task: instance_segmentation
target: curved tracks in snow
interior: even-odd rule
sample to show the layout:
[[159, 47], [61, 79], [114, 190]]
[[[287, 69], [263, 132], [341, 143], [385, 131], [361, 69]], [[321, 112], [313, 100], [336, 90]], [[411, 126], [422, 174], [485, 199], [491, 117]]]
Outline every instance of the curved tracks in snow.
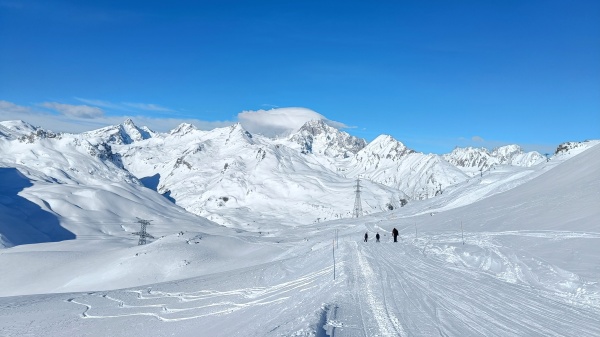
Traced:
[[230, 314], [240, 310], [249, 309], [281, 303], [289, 300], [293, 293], [309, 291], [315, 288], [322, 277], [332, 273], [331, 268], [326, 268], [287, 282], [283, 282], [267, 287], [257, 287], [237, 289], [225, 291], [207, 290], [168, 292], [148, 288], [147, 290], [130, 290], [108, 293], [92, 293], [76, 298], [71, 298], [66, 301], [84, 306], [85, 308], [81, 315], [82, 318], [116, 318], [132, 316], [152, 316], [163, 322], [173, 322], [189, 320], [212, 316], [217, 316]]

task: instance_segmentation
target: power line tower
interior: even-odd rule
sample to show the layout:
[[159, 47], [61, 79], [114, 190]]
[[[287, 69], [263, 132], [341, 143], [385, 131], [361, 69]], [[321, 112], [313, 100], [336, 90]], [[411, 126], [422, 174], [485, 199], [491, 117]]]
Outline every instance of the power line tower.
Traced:
[[355, 218], [361, 217], [363, 213], [362, 208], [362, 204], [360, 194], [361, 190], [360, 189], [361, 187], [360, 182], [360, 178], [357, 178], [356, 183], [355, 195], [355, 199], [353, 215], [352, 217]]
[[149, 238], [154, 239], [154, 237], [148, 233], [146, 231], [146, 227], [149, 225], [152, 220], [146, 220], [138, 218], [137, 217], [138, 221], [136, 222], [140, 223], [141, 227], [140, 231], [132, 233], [134, 235], [139, 235], [139, 238], [138, 245], [145, 245], [146, 243], [146, 238]]

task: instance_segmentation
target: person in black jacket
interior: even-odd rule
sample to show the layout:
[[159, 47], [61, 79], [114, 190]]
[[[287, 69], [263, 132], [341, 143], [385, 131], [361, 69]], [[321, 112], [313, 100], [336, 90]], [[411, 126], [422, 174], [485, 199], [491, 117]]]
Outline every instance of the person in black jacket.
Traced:
[[395, 228], [393, 228], [392, 233], [393, 239], [394, 237], [394, 242], [397, 242], [397, 238], [399, 235], [399, 233], [397, 229]]
[[368, 240], [368, 233], [366, 232], [364, 236], [364, 242], [367, 242]]
[[378, 232], [377, 231], [376, 238], [376, 242], [380, 242], [380, 236]]

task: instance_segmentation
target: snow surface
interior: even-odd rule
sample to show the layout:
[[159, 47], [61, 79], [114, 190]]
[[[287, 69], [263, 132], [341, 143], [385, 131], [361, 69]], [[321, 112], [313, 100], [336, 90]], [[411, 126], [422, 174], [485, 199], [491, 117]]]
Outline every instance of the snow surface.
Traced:
[[[318, 193], [311, 202], [326, 207], [353, 202], [353, 176], [347, 171], [330, 176], [330, 167], [344, 168], [347, 162], [294, 152], [293, 147], [275, 146], [237, 126], [206, 132], [184, 125], [167, 136], [151, 134], [119, 144], [107, 143], [104, 133], [81, 136], [44, 133], [20, 123], [1, 122], [0, 133], [0, 242], [7, 248], [0, 251], [0, 336], [360, 336], [600, 336], [600, 147], [597, 141], [573, 144], [554, 155], [550, 161], [531, 166], [503, 165], [444, 187], [442, 193], [389, 211], [374, 211], [358, 220], [344, 217], [331, 221], [312, 221], [319, 209], [305, 211], [292, 203], [305, 199], [303, 189]], [[167, 176], [180, 175], [177, 184], [196, 184], [195, 176], [213, 174], [211, 164], [223, 171], [224, 161], [234, 168], [253, 164], [253, 170], [240, 170], [237, 174], [250, 190], [264, 184], [262, 197], [249, 199], [239, 206], [209, 214], [238, 220], [220, 225], [179, 207], [184, 194], [176, 194], [174, 203], [159, 194], [162, 186], [169, 186]], [[157, 238], [140, 247], [133, 233], [141, 228], [134, 217], [153, 220], [147, 231]], [[224, 182], [202, 187], [217, 198], [240, 188]], [[379, 194], [366, 191], [364, 207], [385, 195], [386, 187], [362, 180]], [[385, 137], [375, 143], [383, 153], [394, 151], [410, 157]], [[165, 158], [157, 158], [147, 145], [162, 147]], [[395, 226], [400, 232], [400, 243], [391, 242], [390, 232]], [[197, 150], [216, 154], [208, 157], [183, 156]], [[377, 163], [393, 165], [393, 158], [377, 158]], [[373, 242], [376, 231], [382, 235], [381, 243]], [[369, 242], [363, 242], [364, 232], [370, 233]], [[227, 141], [230, 147], [216, 146]], [[364, 163], [376, 157], [365, 156]], [[241, 176], [256, 171], [252, 177]]]

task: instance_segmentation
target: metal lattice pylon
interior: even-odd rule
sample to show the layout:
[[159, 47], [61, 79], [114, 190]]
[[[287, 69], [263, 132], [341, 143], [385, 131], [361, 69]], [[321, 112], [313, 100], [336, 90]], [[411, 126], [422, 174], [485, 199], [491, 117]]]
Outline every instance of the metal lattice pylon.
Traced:
[[362, 204], [360, 194], [361, 190], [359, 189], [361, 188], [360, 183], [360, 178], [357, 178], [356, 182], [355, 199], [353, 215], [352, 217], [355, 218], [361, 217], [363, 213], [362, 208]]
[[134, 235], [139, 235], [139, 238], [138, 245], [145, 245], [146, 243], [146, 238], [149, 238], [154, 239], [154, 237], [153, 236], [146, 232], [146, 227], [149, 225], [151, 220], [146, 220], [138, 218], [137, 217], [138, 221], [137, 222], [141, 224], [141, 228], [139, 232], [131, 233]]

